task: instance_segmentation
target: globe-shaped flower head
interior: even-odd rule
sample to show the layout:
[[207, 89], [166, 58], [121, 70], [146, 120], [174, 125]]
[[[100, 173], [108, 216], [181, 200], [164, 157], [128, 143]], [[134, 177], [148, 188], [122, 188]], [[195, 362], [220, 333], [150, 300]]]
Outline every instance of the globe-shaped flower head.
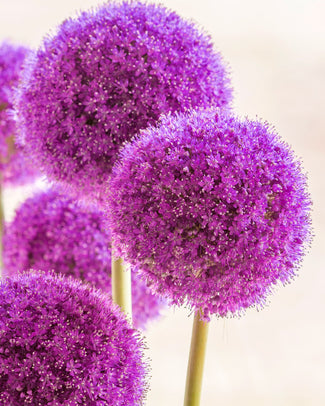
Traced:
[[[55, 189], [50, 189], [36, 194], [24, 202], [18, 209], [13, 220], [6, 228], [4, 239], [4, 257], [5, 273], [11, 276], [16, 274], [20, 271], [28, 270], [32, 268], [46, 272], [53, 270], [59, 273], [79, 279], [111, 295], [111, 238], [110, 233], [105, 226], [105, 218], [103, 213], [93, 206], [86, 207], [63, 195]], [[144, 328], [148, 321], [158, 317], [163, 306], [163, 301], [151, 292], [144, 282], [140, 280], [135, 269], [132, 269], [132, 297], [134, 326], [138, 328]]]
[[214, 50], [210, 37], [192, 23], [182, 19], [175, 13], [159, 5], [125, 1], [108, 3], [98, 9], [83, 13], [77, 18], [64, 21], [54, 36], [46, 38], [43, 45], [31, 60], [24, 76], [24, 82], [17, 97], [18, 122], [27, 147], [49, 177], [65, 184], [70, 191], [82, 189], [84, 193], [98, 193], [104, 187], [121, 145], [143, 128], [156, 122], [162, 112], [183, 111], [190, 108], [209, 105], [226, 106], [231, 97], [229, 82], [220, 54]]
[[108, 297], [76, 281], [58, 276], [30, 273], [11, 280], [0, 281], [0, 404], [15, 406], [33, 405], [46, 406], [91, 405], [132, 406], [141, 405], [147, 387], [146, 380], [146, 363], [143, 358], [143, 343], [137, 332], [131, 328], [123, 315]]
[[111, 229], [118, 254], [141, 268], [148, 280], [154, 283], [155, 289], [170, 297], [177, 304], [187, 303], [195, 309], [202, 309], [206, 319], [213, 313], [221, 316], [240, 314], [243, 309], [253, 305], [261, 305], [277, 281], [286, 282], [294, 275], [310, 238], [310, 221], [309, 217], [310, 201], [306, 188], [305, 178], [293, 153], [268, 125], [256, 121], [240, 120], [230, 115], [211, 110], [164, 117], [157, 128], [153, 127], [144, 130], [141, 135], [123, 150], [121, 161], [113, 170], [108, 201]]
[[38, 172], [31, 162], [23, 153], [22, 148], [15, 145], [16, 127], [13, 117], [12, 111], [13, 107], [13, 97], [14, 89], [18, 84], [23, 63], [29, 52], [27, 48], [20, 46], [14, 45], [8, 42], [4, 42], [0, 44], [0, 161], [1, 181], [6, 184], [23, 184], [34, 179], [38, 174]]

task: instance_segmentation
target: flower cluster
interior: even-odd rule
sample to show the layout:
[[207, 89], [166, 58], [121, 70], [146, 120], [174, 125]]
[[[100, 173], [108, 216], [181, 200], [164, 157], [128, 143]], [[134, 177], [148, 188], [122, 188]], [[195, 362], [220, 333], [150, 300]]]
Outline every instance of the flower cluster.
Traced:
[[142, 3], [138, 1], [110, 2], [100, 8], [82, 13], [77, 19], [68, 19], [61, 24], [55, 36], [46, 38], [41, 48], [29, 61], [16, 102], [18, 121], [22, 137], [30, 153], [51, 179], [62, 181], [70, 192], [82, 190], [84, 194], [98, 194], [102, 187], [105, 191], [108, 178], [120, 147], [141, 129], [155, 123], [162, 113], [186, 110], [190, 108], [206, 106], [226, 106], [231, 98], [229, 80], [220, 54], [215, 51], [210, 37], [191, 22], [183, 20], [175, 13], [159, 5]]
[[119, 406], [141, 404], [147, 388], [146, 378], [147, 366], [143, 358], [144, 345], [138, 333], [130, 327], [124, 316], [107, 296], [74, 280], [48, 274], [29, 273], [13, 279], [8, 279], [0, 282], [0, 404], [13, 406], [34, 405], [44, 406], [103, 405]]
[[177, 304], [187, 303], [197, 309], [201, 308], [206, 319], [212, 313], [222, 316], [240, 313], [249, 306], [263, 304], [267, 295], [278, 281], [285, 283], [294, 275], [310, 238], [310, 200], [306, 188], [305, 175], [301, 172], [300, 164], [290, 149], [266, 123], [238, 119], [230, 114], [212, 109], [162, 118], [159, 125], [142, 131], [141, 136], [125, 147], [120, 162], [113, 170], [107, 199], [110, 224], [118, 254], [134, 265], [138, 266], [157, 291], [169, 297]]
[[14, 89], [18, 84], [23, 63], [29, 51], [25, 48], [21, 46], [15, 46], [9, 43], [5, 42], [0, 45], [0, 168], [2, 175], [2, 182], [6, 184], [23, 184], [35, 178], [38, 173], [36, 169], [23, 153], [22, 148], [15, 145], [14, 139], [16, 135], [16, 126], [11, 113], [13, 107], [12, 102]]
[[[105, 228], [104, 214], [95, 207], [84, 207], [53, 189], [44, 192], [40, 192], [25, 201], [17, 211], [13, 222], [7, 226], [4, 238], [4, 256], [5, 274], [14, 275], [19, 271], [34, 269], [45, 271], [53, 271], [82, 280], [103, 291], [110, 294], [111, 290], [111, 242], [110, 233]], [[139, 278], [136, 269], [132, 269], [132, 299], [135, 326], [144, 328], [148, 320], [158, 317], [163, 306], [163, 301], [153, 294]]]
[[2, 177], [2, 181], [4, 185], [9, 186], [18, 186], [27, 184], [33, 182], [42, 175], [36, 167], [33, 162], [26, 154], [25, 148], [20, 145], [16, 145], [12, 142], [13, 147], [12, 153], [6, 162], [3, 167]]

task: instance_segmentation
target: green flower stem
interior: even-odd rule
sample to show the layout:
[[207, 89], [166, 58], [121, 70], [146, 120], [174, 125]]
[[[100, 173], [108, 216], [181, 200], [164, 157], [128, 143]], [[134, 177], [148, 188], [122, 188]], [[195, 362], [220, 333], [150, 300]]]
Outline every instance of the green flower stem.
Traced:
[[112, 254], [112, 273], [111, 271], [112, 279], [112, 295], [114, 303], [120, 306], [122, 310], [127, 316], [132, 323], [132, 307], [131, 284], [131, 271], [129, 267], [125, 267], [121, 258], [115, 259]]
[[186, 384], [184, 403], [184, 406], [200, 406], [200, 401], [203, 373], [207, 340], [209, 323], [200, 320], [200, 314], [198, 311], [194, 316], [190, 352], [188, 364]]

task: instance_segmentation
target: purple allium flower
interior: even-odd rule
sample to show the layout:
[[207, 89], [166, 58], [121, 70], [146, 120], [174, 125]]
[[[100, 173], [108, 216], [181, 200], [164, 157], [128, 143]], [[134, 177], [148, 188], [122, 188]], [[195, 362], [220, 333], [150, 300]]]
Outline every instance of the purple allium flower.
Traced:
[[136, 330], [130, 328], [124, 316], [112, 302], [108, 296], [75, 280], [49, 274], [28, 273], [13, 279], [6, 279], [0, 283], [0, 405], [16, 406], [31, 405], [47, 406], [108, 405], [141, 405], [147, 388], [146, 378], [147, 366], [143, 358], [144, 343]]
[[13, 107], [12, 103], [14, 89], [18, 84], [23, 63], [29, 51], [25, 47], [13, 45], [7, 42], [3, 42], [0, 46], [0, 169], [2, 176], [2, 182], [6, 184], [23, 184], [29, 181], [34, 180], [38, 173], [36, 169], [31, 163], [29, 159], [23, 155], [22, 147], [16, 147], [14, 140], [16, 133], [16, 126], [11, 113]]
[[[33, 268], [45, 271], [53, 270], [58, 273], [80, 279], [105, 292], [111, 294], [111, 241], [110, 232], [105, 229], [105, 216], [94, 206], [84, 207], [55, 190], [50, 190], [38, 193], [24, 202], [16, 212], [14, 220], [7, 226], [4, 238], [4, 257], [5, 273], [12, 276], [18, 272]], [[158, 296], [152, 294], [148, 287], [139, 278], [136, 269], [132, 269], [132, 297], [134, 326], [138, 328], [144, 328], [148, 321], [159, 316], [164, 303]]]
[[238, 119], [217, 110], [201, 111], [162, 118], [157, 128], [150, 127], [122, 151], [120, 163], [113, 169], [108, 198], [109, 216], [116, 252], [132, 264], [138, 266], [157, 291], [171, 298], [174, 304], [187, 303], [195, 309], [202, 308], [206, 319], [212, 314], [223, 316], [242, 313], [244, 309], [253, 305], [261, 306], [277, 281], [287, 282], [294, 276], [310, 239], [310, 199], [306, 189], [306, 177], [301, 171], [300, 164], [290, 149], [266, 123]]
[[77, 18], [64, 21], [55, 35], [45, 39], [43, 45], [30, 61], [16, 103], [19, 127], [27, 148], [50, 178], [64, 183], [69, 191], [97, 194], [105, 186], [120, 147], [141, 129], [156, 122], [161, 113], [184, 111], [190, 108], [208, 106], [226, 106], [231, 98], [229, 80], [220, 54], [213, 49], [211, 38], [191, 22], [187, 21], [160, 5], [142, 3], [138, 1], [110, 2], [100, 8], [83, 13]]
[[39, 170], [34, 166], [33, 162], [25, 153], [25, 149], [20, 145], [14, 145], [14, 151], [10, 158], [4, 165], [2, 175], [2, 181], [5, 186], [18, 186], [27, 184], [34, 181], [41, 176]]

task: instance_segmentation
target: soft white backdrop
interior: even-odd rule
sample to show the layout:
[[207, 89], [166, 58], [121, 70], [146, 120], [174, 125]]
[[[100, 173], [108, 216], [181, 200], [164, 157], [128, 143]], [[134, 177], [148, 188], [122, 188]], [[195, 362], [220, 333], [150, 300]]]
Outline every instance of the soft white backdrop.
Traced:
[[[230, 405], [252, 406], [257, 405], [274, 406], [316, 406], [325, 404], [325, 351], [324, 347], [325, 335], [324, 319], [325, 305], [324, 229], [325, 213], [324, 166], [325, 90], [325, 2], [321, 0], [199, 0], [165, 0], [161, 2], [188, 18], [192, 18], [211, 33], [217, 47], [231, 66], [235, 98], [234, 107], [239, 114], [268, 120], [303, 159], [310, 181], [310, 189], [314, 202], [313, 218], [315, 237], [312, 249], [305, 260], [299, 276], [293, 284], [279, 290], [271, 299], [269, 307], [258, 313], [251, 309], [242, 319], [213, 320], [211, 324], [201, 406]], [[163, 320], [152, 325], [146, 335], [152, 366], [151, 390], [148, 396], [148, 406], [182, 405], [182, 401], [192, 321], [186, 309], [175, 309], [168, 312]], [[43, 36], [64, 19], [74, 14], [75, 10], [85, 9], [102, 2], [87, 0], [0, 0], [0, 40], [10, 38], [36, 48]], [[6, 216], [11, 218], [14, 208], [32, 189], [6, 190]]]

